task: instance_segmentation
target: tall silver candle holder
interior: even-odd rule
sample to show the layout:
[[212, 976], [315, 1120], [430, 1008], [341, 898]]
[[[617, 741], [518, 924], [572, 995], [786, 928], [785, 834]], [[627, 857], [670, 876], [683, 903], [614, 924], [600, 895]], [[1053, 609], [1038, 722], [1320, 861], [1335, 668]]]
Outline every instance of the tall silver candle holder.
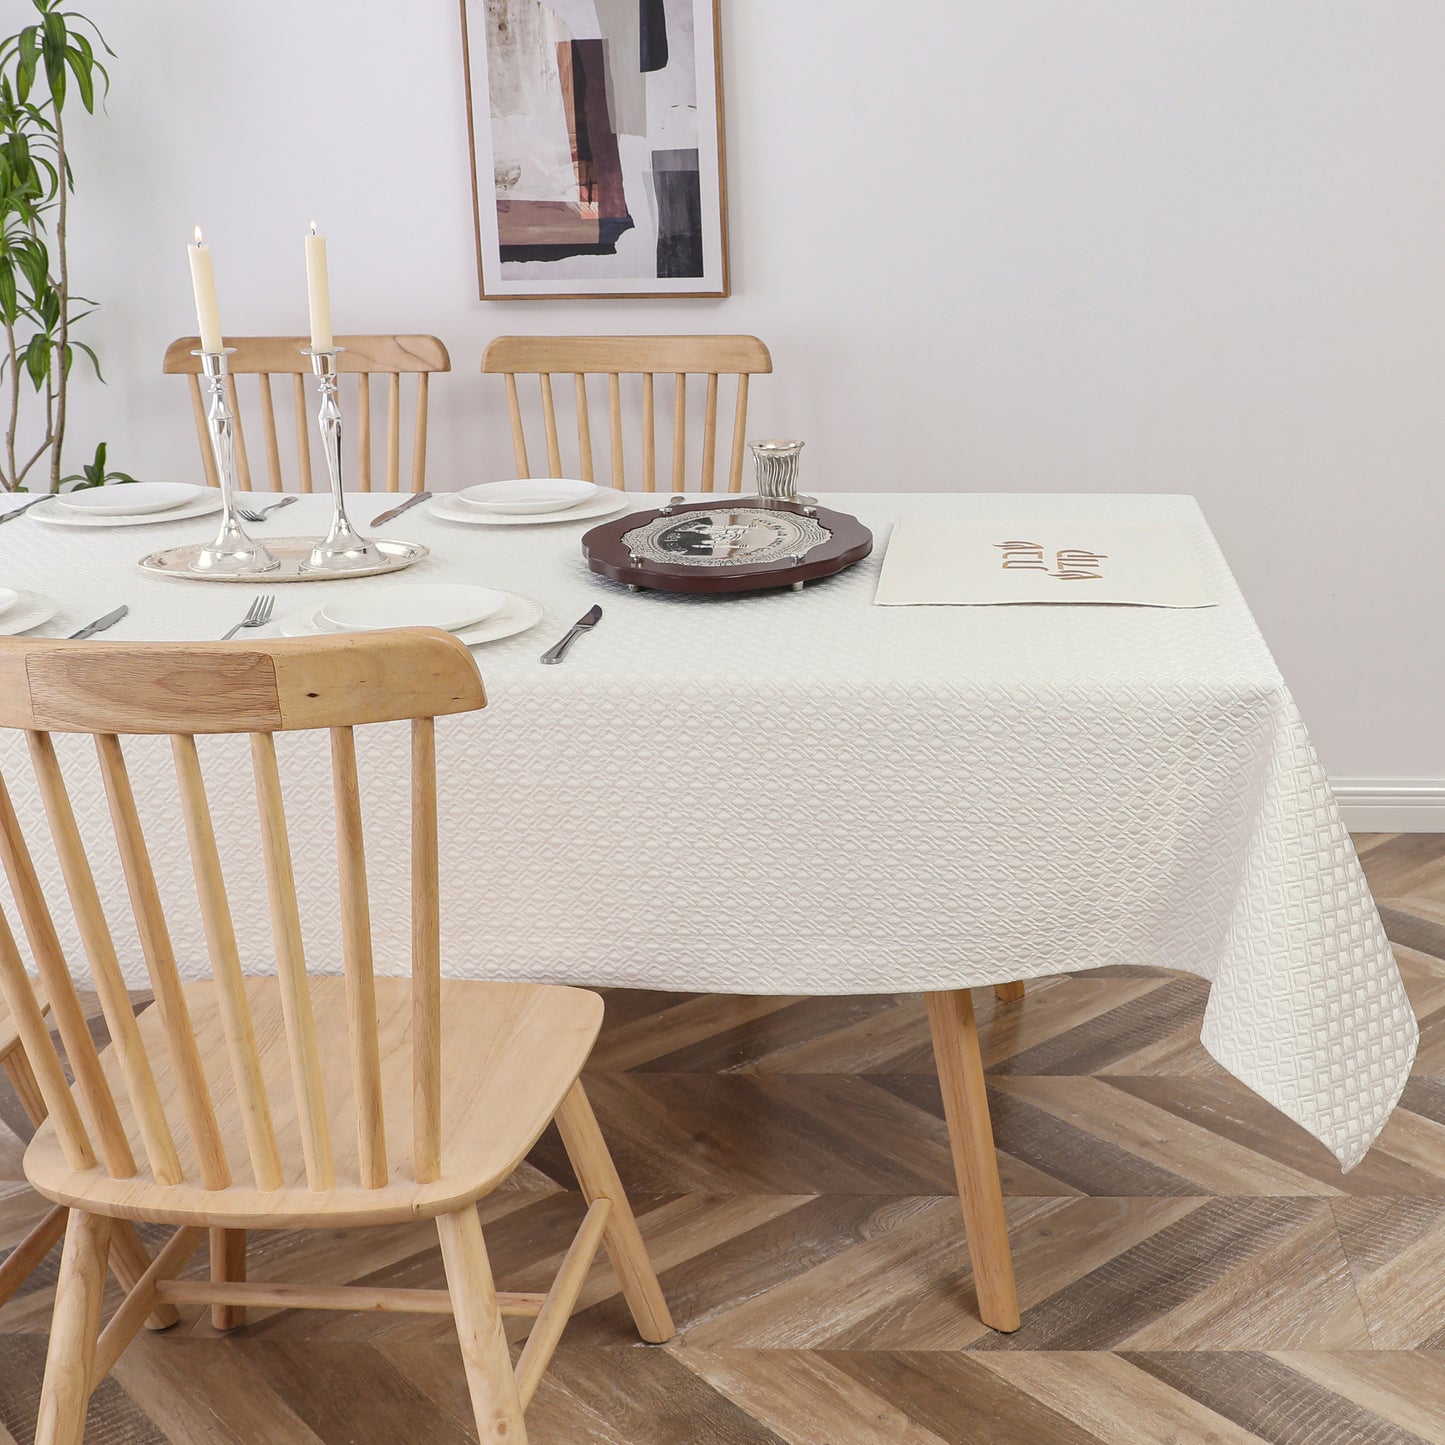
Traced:
[[360, 568], [385, 565], [388, 559], [374, 542], [358, 533], [348, 518], [344, 502], [341, 457], [342, 435], [342, 414], [337, 400], [338, 382], [336, 359], [343, 348], [321, 349], [303, 347], [303, 354], [310, 358], [320, 397], [318, 420], [333, 497], [333, 517], [328, 535], [311, 549], [301, 568], [307, 572], [354, 572]]
[[198, 350], [190, 353], [199, 357], [208, 397], [206, 419], [222, 497], [222, 521], [216, 538], [211, 544], [197, 548], [186, 564], [188, 571], [213, 575], [268, 573], [281, 565], [261, 543], [252, 540], [243, 527], [235, 506], [234, 419], [226, 397], [228, 358], [236, 349], [223, 347], [217, 351]]

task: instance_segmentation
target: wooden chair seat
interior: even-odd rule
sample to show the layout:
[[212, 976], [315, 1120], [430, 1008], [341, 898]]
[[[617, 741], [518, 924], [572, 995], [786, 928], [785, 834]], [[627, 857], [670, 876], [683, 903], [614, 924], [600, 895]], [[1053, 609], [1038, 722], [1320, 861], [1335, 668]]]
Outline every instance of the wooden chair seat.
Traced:
[[[260, 1228], [302, 1227], [323, 1215], [330, 1226], [386, 1224], [449, 1213], [485, 1194], [513, 1171], [551, 1119], [581, 1071], [601, 1025], [603, 1005], [597, 994], [573, 988], [467, 981], [442, 981], [442, 1122], [446, 1145], [442, 1176], [433, 1183], [416, 1183], [409, 1130], [412, 1072], [410, 979], [376, 979], [382, 1089], [389, 1129], [389, 1183], [375, 1189], [351, 1183], [313, 1192], [306, 1183], [297, 1118], [276, 1111], [275, 1126], [286, 1178], [279, 1189], [258, 1190], [245, 1161], [238, 1158], [232, 1186], [223, 1191], [156, 1183], [143, 1163], [133, 1179], [113, 1179], [102, 1167], [78, 1172], [68, 1165], [53, 1126], [42, 1125], [24, 1157], [26, 1174], [37, 1191], [58, 1202], [119, 1217], [178, 1225]], [[338, 1180], [359, 1180], [345, 979], [314, 978], [311, 985], [324, 1097], [328, 1102]], [[223, 1086], [229, 1063], [216, 985], [207, 980], [183, 988], [223, 1135], [239, 1138], [244, 1133], [236, 1094]], [[272, 1099], [286, 1098], [291, 1080], [279, 981], [271, 976], [246, 979], [263, 1076]], [[187, 1179], [196, 1179], [173, 1072], [169, 1068], [161, 1012], [152, 1005], [138, 1020]], [[138, 1141], [114, 1049], [101, 1054], [129, 1136]]]

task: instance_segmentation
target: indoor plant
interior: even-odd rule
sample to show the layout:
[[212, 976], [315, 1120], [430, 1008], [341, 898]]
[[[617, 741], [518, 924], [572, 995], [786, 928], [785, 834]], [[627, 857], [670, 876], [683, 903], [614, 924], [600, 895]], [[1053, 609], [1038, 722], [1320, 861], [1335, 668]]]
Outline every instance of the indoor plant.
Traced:
[[32, 0], [38, 19], [0, 42], [0, 317], [5, 345], [0, 360], [3, 442], [0, 446], [0, 489], [26, 489], [26, 478], [38, 465], [47, 490], [56, 491], [62, 482], [62, 453], [66, 434], [68, 386], [75, 351], [83, 351], [100, 374], [94, 350], [71, 334], [73, 325], [93, 310], [95, 304], [71, 291], [66, 242], [69, 195], [74, 183], [66, 148], [65, 117], [76, 98], [87, 113], [94, 113], [97, 80], [104, 91], [110, 80], [94, 46], [111, 53], [95, 25], [77, 12], [59, 10], [59, 0]]

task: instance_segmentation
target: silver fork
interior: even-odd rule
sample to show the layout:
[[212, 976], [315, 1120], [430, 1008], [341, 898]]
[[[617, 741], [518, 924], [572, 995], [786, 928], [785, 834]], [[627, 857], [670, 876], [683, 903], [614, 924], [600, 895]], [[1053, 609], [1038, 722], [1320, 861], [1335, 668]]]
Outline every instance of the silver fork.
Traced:
[[267, 595], [262, 595], [255, 598], [243, 619], [228, 631], [221, 640], [230, 640], [239, 630], [264, 626], [270, 621], [274, 607], [274, 597]]
[[237, 511], [243, 519], [255, 523], [265, 521], [269, 514], [293, 503], [299, 499], [294, 495], [290, 495], [277, 502], [260, 508], [237, 507]]

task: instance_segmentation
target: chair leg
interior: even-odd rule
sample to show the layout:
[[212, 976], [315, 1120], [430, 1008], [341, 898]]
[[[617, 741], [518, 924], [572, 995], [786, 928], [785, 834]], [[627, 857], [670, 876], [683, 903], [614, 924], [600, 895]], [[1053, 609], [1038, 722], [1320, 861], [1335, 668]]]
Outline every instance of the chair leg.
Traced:
[[476, 1206], [470, 1205], [459, 1211], [436, 1219], [442, 1254], [480, 1445], [527, 1445], [522, 1406]]
[[[213, 1282], [229, 1282], [240, 1283], [246, 1280], [247, 1252], [247, 1231], [236, 1229], [211, 1228], [209, 1241], [210, 1255], [210, 1277]], [[246, 1306], [216, 1304], [211, 1307], [212, 1326], [219, 1331], [225, 1331], [244, 1325], [247, 1319]]]
[[[133, 1226], [125, 1222], [115, 1220], [111, 1235], [110, 1263], [117, 1279], [125, 1290], [129, 1291], [150, 1266], [150, 1259]], [[17, 1046], [1, 1059], [0, 1063], [32, 1123], [38, 1128], [47, 1116], [47, 1109], [32, 1068], [23, 1050]], [[167, 1329], [179, 1321], [179, 1313], [173, 1305], [157, 1305], [146, 1321], [146, 1327], [153, 1330]], [[9, 1291], [0, 1283], [0, 1303], [4, 1300], [49, 1250], [49, 1244], [32, 1260], [24, 1275], [9, 1284]], [[6, 1269], [53, 1218], [54, 1210], [6, 1262]], [[64, 1212], [61, 1208], [61, 1221], [51, 1239], [51, 1245], [63, 1226]]]
[[663, 1293], [620, 1180], [593, 1111], [579, 1079], [569, 1091], [554, 1119], [587, 1203], [601, 1197], [612, 1203], [604, 1238], [605, 1244], [641, 1338], [652, 1343], [662, 1343], [672, 1338], [675, 1329]]
[[1011, 1332], [1019, 1328], [1020, 1317], [984, 1076], [971, 996], [967, 989], [925, 994], [932, 1038], [981, 1319], [996, 1330]]
[[[152, 1261], [134, 1226], [127, 1221], [115, 1220], [113, 1226], [109, 1247], [110, 1269], [126, 1292], [132, 1290], [149, 1268]], [[145, 1323], [147, 1329], [160, 1330], [172, 1327], [181, 1319], [177, 1307], [168, 1303], [160, 1303], [155, 1306]]]
[[0, 1304], [5, 1303], [43, 1260], [65, 1232], [68, 1212], [64, 1206], [53, 1207], [0, 1264]]
[[0, 1064], [32, 1124], [38, 1127], [45, 1118], [48, 1112], [35, 1075], [23, 1050], [17, 1046], [0, 1060]]
[[997, 985], [994, 990], [997, 1001], [1003, 1003], [1009, 1003], [1022, 1000], [1025, 996], [1025, 984], [1021, 980]]
[[111, 1219], [74, 1210], [70, 1212], [59, 1275], [35, 1439], [37, 1445], [82, 1445], [112, 1228]]

